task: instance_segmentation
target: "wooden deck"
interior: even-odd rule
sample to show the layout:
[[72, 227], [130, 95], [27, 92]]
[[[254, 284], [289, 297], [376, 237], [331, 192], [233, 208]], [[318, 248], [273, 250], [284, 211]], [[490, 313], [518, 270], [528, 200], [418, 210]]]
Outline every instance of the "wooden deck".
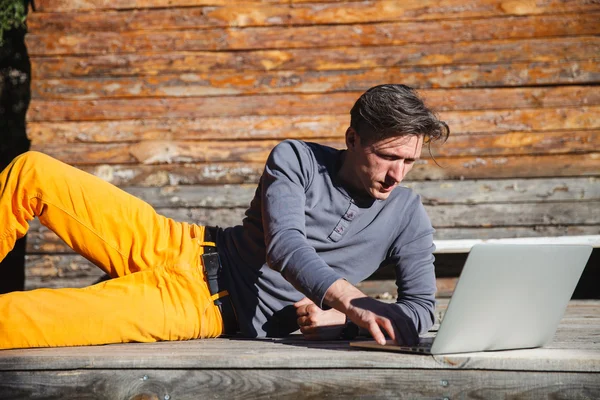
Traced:
[[[425, 398], [448, 399], [473, 398], [483, 399], [500, 398], [538, 399], [542, 398], [579, 399], [600, 399], [600, 300], [580, 300], [571, 302], [552, 343], [547, 348], [537, 349], [441, 356], [416, 355], [359, 350], [350, 348], [347, 342], [306, 342], [299, 336], [274, 340], [222, 339], [67, 348], [0, 351], [0, 398], [5, 399], [59, 398], [64, 399], [174, 399], [341, 398]], [[438, 310], [440, 316], [445, 309], [448, 301], [442, 300]]]

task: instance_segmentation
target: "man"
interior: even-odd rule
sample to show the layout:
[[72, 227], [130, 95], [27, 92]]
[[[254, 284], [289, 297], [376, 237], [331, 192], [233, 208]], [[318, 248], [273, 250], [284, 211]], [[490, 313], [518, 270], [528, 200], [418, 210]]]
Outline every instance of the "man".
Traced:
[[[435, 290], [433, 230], [418, 196], [398, 186], [420, 155], [424, 141], [448, 137], [449, 130], [408, 87], [401, 85], [380, 85], [366, 91], [351, 109], [351, 125], [346, 132], [347, 150], [341, 151], [313, 143], [287, 140], [273, 148], [255, 194], [242, 225], [225, 229], [199, 226], [175, 221], [159, 215], [147, 204], [109, 184], [40, 153], [30, 152], [15, 159], [0, 175], [0, 259], [5, 256], [35, 216], [74, 249], [115, 278], [84, 289], [44, 289], [0, 295], [0, 348], [58, 346], [191, 339], [238, 332], [247, 337], [284, 336], [300, 328], [308, 339], [339, 337], [349, 322], [369, 332], [380, 343], [385, 342], [386, 333], [393, 341], [411, 344], [434, 323]], [[396, 304], [386, 304], [366, 296], [354, 286], [385, 264], [395, 265], [399, 295]]]

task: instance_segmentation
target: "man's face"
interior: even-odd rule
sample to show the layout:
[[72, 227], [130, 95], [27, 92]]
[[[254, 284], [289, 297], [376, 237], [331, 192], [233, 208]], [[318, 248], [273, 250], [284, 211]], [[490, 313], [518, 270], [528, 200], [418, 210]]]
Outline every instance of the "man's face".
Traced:
[[350, 166], [354, 176], [351, 181], [355, 189], [372, 197], [379, 200], [385, 200], [396, 186], [400, 183], [412, 168], [415, 161], [419, 159], [423, 143], [423, 136], [417, 136], [413, 135], [394, 137], [368, 144], [362, 144], [360, 138], [351, 127], [347, 135], [354, 136], [347, 139]]

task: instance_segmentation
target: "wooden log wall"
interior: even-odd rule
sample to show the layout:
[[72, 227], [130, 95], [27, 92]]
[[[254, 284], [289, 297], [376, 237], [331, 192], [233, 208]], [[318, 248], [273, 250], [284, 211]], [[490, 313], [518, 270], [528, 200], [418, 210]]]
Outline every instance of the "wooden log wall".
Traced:
[[[240, 223], [269, 150], [283, 138], [299, 138], [342, 147], [351, 106], [361, 93], [373, 85], [391, 82], [413, 85], [450, 125], [453, 135], [444, 145], [433, 144], [405, 183], [421, 193], [440, 239], [586, 235], [600, 234], [600, 45], [600, 2], [582, 0], [443, 0], [401, 1], [251, 0], [240, 2], [221, 0], [72, 0], [37, 0], [28, 21], [27, 44], [32, 63], [32, 100], [28, 116], [28, 132], [33, 148], [97, 175], [150, 202], [158, 211], [174, 218], [224, 226]], [[27, 287], [83, 286], [98, 278], [100, 272], [65, 246], [53, 233], [34, 222], [28, 244]]]

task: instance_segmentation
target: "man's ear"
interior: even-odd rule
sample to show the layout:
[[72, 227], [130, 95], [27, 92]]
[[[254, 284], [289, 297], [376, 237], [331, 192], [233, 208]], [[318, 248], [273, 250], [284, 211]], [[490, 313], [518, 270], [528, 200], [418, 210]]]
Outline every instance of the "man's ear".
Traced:
[[348, 128], [345, 134], [345, 139], [347, 148], [350, 150], [355, 149], [353, 148], [357, 145], [358, 136], [356, 132], [352, 127], [348, 127]]

